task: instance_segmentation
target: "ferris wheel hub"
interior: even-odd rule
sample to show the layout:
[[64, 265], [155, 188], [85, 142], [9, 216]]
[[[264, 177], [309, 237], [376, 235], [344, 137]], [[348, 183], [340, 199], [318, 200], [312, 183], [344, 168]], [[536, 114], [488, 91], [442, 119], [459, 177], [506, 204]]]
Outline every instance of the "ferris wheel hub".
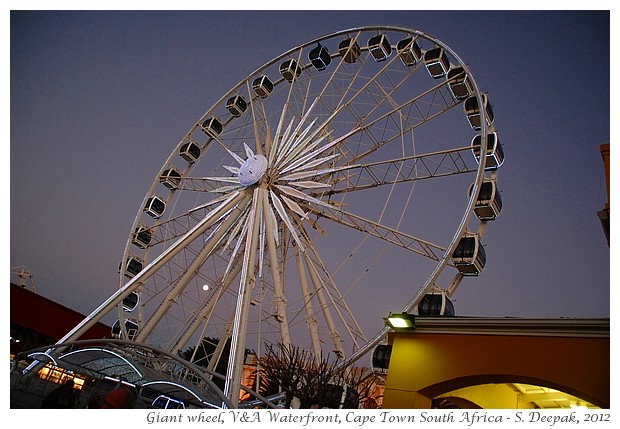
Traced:
[[[122, 289], [106, 302], [119, 307], [119, 336], [139, 342], [164, 345], [168, 351], [181, 350], [194, 340], [201, 349], [203, 339], [217, 340], [215, 365], [228, 360], [223, 396], [237, 407], [243, 371], [244, 351], [288, 343], [309, 344], [315, 358], [328, 351], [337, 355], [341, 369], [354, 364], [387, 336], [387, 326], [369, 340], [347, 301], [353, 292], [370, 293], [386, 271], [406, 284], [394, 283], [393, 294], [404, 293], [407, 300], [400, 312], [454, 314], [450, 299], [463, 278], [479, 275], [487, 258], [481, 239], [487, 224], [499, 215], [502, 203], [495, 179], [504, 157], [486, 93], [481, 93], [467, 66], [451, 49], [424, 33], [399, 27], [372, 26], [339, 31], [301, 45], [274, 58], [234, 86], [198, 119], [159, 170], [135, 217], [123, 256]], [[464, 214], [452, 200], [459, 190], [467, 194]], [[367, 300], [351, 300], [361, 310], [367, 310], [367, 301], [381, 297], [371, 294]], [[466, 118], [452, 114], [460, 104]], [[406, 286], [420, 283], [417, 293]], [[176, 170], [180, 155], [183, 167]], [[108, 307], [99, 306], [101, 315]], [[130, 289], [134, 295], [121, 294]]]
[[239, 169], [238, 178], [242, 186], [250, 186], [259, 182], [267, 171], [268, 162], [265, 156], [258, 154], [254, 154], [246, 159]]

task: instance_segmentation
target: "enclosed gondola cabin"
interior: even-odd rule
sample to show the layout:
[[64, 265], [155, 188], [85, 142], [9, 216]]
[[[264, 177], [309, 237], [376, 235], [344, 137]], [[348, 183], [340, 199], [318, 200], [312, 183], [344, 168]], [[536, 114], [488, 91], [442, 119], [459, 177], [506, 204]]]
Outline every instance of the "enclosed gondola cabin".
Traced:
[[450, 89], [452, 93], [455, 98], [460, 100], [465, 99], [473, 94], [474, 90], [468, 75], [465, 70], [461, 67], [456, 67], [450, 69], [447, 74], [447, 79], [449, 83]]
[[436, 47], [425, 52], [424, 57], [424, 62], [430, 76], [436, 79], [444, 77], [450, 68], [450, 64], [447, 55], [442, 47]]
[[163, 171], [159, 178], [160, 183], [167, 187], [168, 189], [173, 190], [177, 189], [180, 183], [181, 178], [181, 174], [174, 168], [170, 168]]
[[[485, 170], [494, 170], [500, 167], [504, 161], [504, 155], [502, 146], [497, 132], [487, 133], [487, 145], [485, 166]], [[481, 163], [481, 158], [482, 136], [479, 134], [472, 139], [471, 145], [471, 149], [476, 162]]]
[[349, 38], [339, 43], [339, 53], [346, 63], [354, 63], [361, 54], [361, 49], [359, 45], [356, 40]]
[[[125, 328], [129, 340], [133, 340], [138, 332], [139, 326], [136, 320], [130, 319], [125, 319]], [[111, 329], [112, 335], [117, 338], [121, 336], [121, 330], [120, 321], [116, 320]]]
[[399, 41], [397, 44], [397, 48], [398, 54], [403, 64], [409, 67], [414, 66], [422, 57], [422, 52], [416, 40], [412, 37], [408, 37]]
[[368, 48], [371, 54], [378, 63], [387, 59], [391, 53], [392, 49], [390, 44], [385, 34], [380, 34], [369, 39], [368, 44]]
[[[500, 194], [497, 188], [497, 184], [495, 179], [488, 179], [484, 178], [482, 182], [480, 188], [474, 207], [474, 211], [477, 217], [482, 221], [491, 221], [496, 219], [500, 214], [502, 207], [502, 202]], [[469, 189], [469, 195], [471, 196], [473, 185]]]
[[387, 374], [388, 369], [392, 351], [392, 345], [383, 343], [379, 343], [374, 349], [372, 355], [371, 361], [372, 369], [375, 374]]
[[454, 265], [461, 274], [465, 276], [477, 276], [483, 269], [486, 263], [486, 256], [484, 248], [476, 234], [465, 234], [460, 240], [452, 255], [452, 260]]
[[166, 395], [160, 395], [151, 403], [151, 408], [168, 409], [186, 409], [185, 405], [182, 400], [173, 398]]
[[425, 295], [418, 304], [418, 315], [423, 316], [454, 316], [455, 314], [453, 304], [445, 292], [433, 292]]
[[127, 312], [131, 312], [135, 310], [136, 309], [138, 305], [140, 300], [139, 295], [137, 292], [133, 291], [128, 296], [124, 298], [122, 302], [123, 308], [123, 310]]
[[143, 268], [143, 262], [139, 257], [135, 256], [130, 256], [127, 260], [125, 266], [125, 270], [124, 275], [129, 278], [132, 278], [140, 272]]
[[280, 65], [280, 72], [287, 81], [291, 82], [295, 79], [301, 75], [302, 71], [301, 67], [298, 65], [297, 61], [293, 59], [289, 59]]
[[316, 47], [312, 49], [309, 53], [309, 59], [312, 64], [316, 69], [320, 71], [325, 69], [331, 62], [331, 57], [329, 52], [327, 48], [319, 43], [318, 43]]
[[268, 96], [272, 91], [274, 87], [273, 83], [267, 75], [263, 75], [253, 80], [252, 87], [255, 92], [260, 98], [264, 98]]
[[150, 243], [152, 239], [152, 233], [147, 227], [143, 226], [137, 227], [132, 236], [132, 244], [142, 249], [147, 248]]
[[200, 157], [201, 151], [200, 147], [194, 142], [189, 142], [185, 143], [180, 147], [179, 151], [179, 155], [189, 163], [192, 164]]
[[236, 95], [228, 99], [226, 103], [226, 107], [229, 112], [235, 117], [240, 117], [244, 113], [247, 108], [247, 104], [244, 98], [240, 95]]
[[[476, 95], [472, 95], [465, 100], [464, 105], [464, 110], [470, 124], [473, 129], [477, 131], [481, 130], [481, 112]], [[493, 123], [494, 117], [493, 111], [488, 100], [487, 94], [482, 94], [483, 107], [485, 114], [486, 118], [487, 126], [489, 126]]]
[[217, 138], [223, 129], [223, 125], [219, 119], [215, 117], [211, 117], [206, 120], [202, 123], [202, 129], [204, 133], [211, 137]]
[[164, 212], [166, 206], [164, 201], [160, 198], [156, 196], [151, 196], [147, 201], [144, 210], [147, 214], [155, 219], [159, 218]]

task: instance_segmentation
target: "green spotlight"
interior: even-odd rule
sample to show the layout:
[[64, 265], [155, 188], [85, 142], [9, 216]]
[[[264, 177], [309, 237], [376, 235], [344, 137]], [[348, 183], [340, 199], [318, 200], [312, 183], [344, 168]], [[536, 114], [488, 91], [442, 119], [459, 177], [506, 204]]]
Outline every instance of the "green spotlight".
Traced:
[[404, 313], [390, 314], [386, 320], [387, 325], [393, 329], [397, 331], [398, 330], [409, 330], [415, 328], [415, 316], [411, 314], [406, 313], [402, 312]]

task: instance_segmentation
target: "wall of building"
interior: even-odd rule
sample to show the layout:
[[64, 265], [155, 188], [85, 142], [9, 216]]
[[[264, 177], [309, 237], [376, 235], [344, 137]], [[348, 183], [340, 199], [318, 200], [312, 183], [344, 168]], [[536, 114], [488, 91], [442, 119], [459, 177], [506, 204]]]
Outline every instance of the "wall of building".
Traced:
[[[449, 392], [471, 386], [498, 383], [523, 383], [549, 387], [581, 398], [603, 408], [609, 408], [610, 371], [609, 338], [578, 336], [562, 336], [514, 334], [486, 334], [464, 333], [446, 334], [418, 333], [414, 331], [409, 333], [395, 333], [393, 337], [393, 347], [386, 384], [384, 402], [384, 408], [430, 408], [432, 399]], [[512, 408], [509, 403], [498, 400], [491, 408]]]
[[[41, 347], [52, 344], [61, 338], [83, 320], [86, 316], [70, 308], [64, 306], [52, 300], [16, 284], [11, 283], [10, 297], [11, 347], [11, 353], [14, 354], [37, 347]], [[83, 339], [102, 338], [112, 338], [111, 328], [103, 323], [98, 322], [82, 337]]]

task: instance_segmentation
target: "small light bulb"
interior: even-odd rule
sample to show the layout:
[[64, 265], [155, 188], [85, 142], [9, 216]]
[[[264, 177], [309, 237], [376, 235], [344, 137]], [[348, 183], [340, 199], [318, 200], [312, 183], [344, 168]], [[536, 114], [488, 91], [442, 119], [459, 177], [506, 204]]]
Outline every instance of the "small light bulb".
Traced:
[[205, 286], [204, 284], [202, 288], [205, 292], [206, 291], [209, 289], [209, 285], [205, 284]]

